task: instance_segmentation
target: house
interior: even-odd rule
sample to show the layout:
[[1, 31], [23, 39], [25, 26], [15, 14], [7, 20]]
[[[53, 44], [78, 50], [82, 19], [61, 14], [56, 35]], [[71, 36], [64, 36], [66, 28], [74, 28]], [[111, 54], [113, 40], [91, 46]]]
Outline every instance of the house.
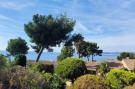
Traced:
[[135, 59], [129, 59], [127, 56], [127, 58], [122, 60], [122, 63], [124, 67], [125, 68], [131, 71], [135, 70]]
[[110, 68], [111, 69], [120, 69], [124, 68], [124, 67], [121, 61], [113, 60], [108, 61], [106, 62], [107, 64]]
[[96, 74], [97, 67], [100, 65], [100, 62], [86, 62], [86, 66], [88, 71], [88, 73], [92, 74]]
[[[110, 60], [106, 61], [107, 65], [111, 68], [109, 69], [120, 69], [125, 68], [130, 71], [131, 71], [135, 70], [135, 59], [129, 59], [128, 57], [124, 59], [121, 60], [123, 61], [114, 60]], [[86, 68], [87, 66], [88, 73], [93, 74], [95, 74], [97, 70], [97, 67], [103, 62], [86, 62]]]
[[[96, 74], [97, 68], [102, 62], [86, 62], [86, 66], [88, 71], [88, 73], [92, 74]], [[110, 69], [120, 69], [124, 68], [124, 67], [121, 61], [111, 60], [110, 61], [106, 61], [106, 62]]]

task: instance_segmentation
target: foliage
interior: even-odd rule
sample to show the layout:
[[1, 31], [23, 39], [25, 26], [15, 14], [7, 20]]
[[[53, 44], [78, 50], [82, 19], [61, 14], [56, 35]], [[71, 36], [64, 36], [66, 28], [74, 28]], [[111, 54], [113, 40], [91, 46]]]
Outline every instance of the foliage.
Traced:
[[121, 60], [125, 58], [129, 57], [129, 59], [135, 59], [135, 54], [133, 53], [127, 52], [124, 52], [120, 53], [120, 55], [116, 58], [119, 60]]
[[73, 20], [68, 18], [65, 16], [61, 15], [57, 17], [53, 17], [52, 15], [48, 15], [48, 16], [36, 14], [36, 15], [33, 16], [33, 20], [31, 21], [27, 24], [25, 24], [25, 31], [27, 35], [31, 38], [31, 42], [35, 44], [36, 45], [32, 46], [38, 54], [38, 56], [36, 61], [38, 61], [44, 49], [50, 50], [52, 46], [53, 47], [57, 45], [60, 45], [60, 43], [66, 41], [69, 36], [71, 31], [72, 33], [73, 29], [73, 28], [75, 24], [75, 20], [74, 22]]
[[25, 55], [23, 54], [19, 54], [15, 56], [15, 64], [18, 65], [22, 66], [26, 66], [27, 59]]
[[0, 71], [4, 69], [5, 68], [7, 64], [7, 60], [5, 56], [1, 54], [0, 55]]
[[135, 89], [135, 86], [128, 86], [123, 89]]
[[90, 42], [86, 43], [89, 44], [88, 49], [87, 47], [88, 52], [88, 56], [92, 55], [90, 56], [92, 56], [92, 61], [93, 59], [93, 57], [97, 55], [101, 56], [101, 55], [103, 51], [101, 49], [100, 50], [98, 45], [97, 47], [97, 43], [88, 43]]
[[92, 61], [93, 59], [93, 57], [97, 55], [101, 56], [102, 52], [102, 49], [101, 51], [97, 45], [97, 43], [93, 43], [84, 41], [81, 41], [79, 46], [78, 51], [79, 52], [81, 57], [87, 57], [87, 58], [89, 62], [89, 57], [92, 56]]
[[37, 70], [40, 72], [44, 72], [42, 71], [49, 73], [53, 73], [54, 71], [54, 65], [52, 64], [47, 64], [39, 63], [37, 66]]
[[65, 89], [65, 81], [55, 74], [54, 74], [52, 78], [52, 80], [50, 84], [52, 84], [50, 86], [52, 87], [49, 89]]
[[27, 89], [33, 89], [31, 88], [36, 89], [40, 89], [38, 88], [43, 89], [46, 87], [46, 81], [45, 81], [40, 73], [36, 72], [35, 73], [29, 70], [27, 70], [20, 68], [22, 69], [18, 69], [15, 71], [15, 75], [13, 74], [14, 75], [12, 79], [11, 77], [11, 81], [14, 82], [10, 85], [15, 88], [15, 87], [19, 87], [19, 89], [23, 89], [23, 88], [27, 87]]
[[135, 73], [133, 73], [129, 71], [119, 70], [114, 69], [112, 70], [107, 74], [106, 79], [107, 83], [114, 89], [121, 89], [125, 86], [132, 85], [134, 82], [135, 84]]
[[5, 77], [4, 77], [6, 70], [7, 72], [8, 62], [5, 56], [1, 54], [0, 55], [0, 83], [2, 79], [3, 80]]
[[59, 75], [60, 77], [70, 79], [73, 81], [75, 81], [73, 80], [80, 76], [86, 73], [87, 69], [84, 62], [81, 60], [77, 58], [67, 58], [63, 60], [64, 61], [59, 62], [55, 69], [55, 73]]
[[2, 75], [0, 77], [0, 82], [2, 89], [64, 89], [65, 85], [64, 85], [65, 83], [61, 78], [56, 75], [52, 75], [51, 73], [46, 73], [42, 72], [34, 71], [29, 68], [25, 68], [20, 66], [13, 66], [10, 68], [5, 72], [3, 73], [2, 71]]
[[78, 78], [71, 87], [70, 89], [109, 89], [108, 85], [106, 84], [105, 80], [102, 79], [97, 76], [88, 74], [86, 75], [84, 75]]
[[16, 56], [14, 55], [21, 54], [27, 54], [28, 49], [29, 49], [27, 45], [26, 41], [21, 38], [16, 38], [18, 39], [10, 39], [10, 41], [8, 43], [7, 49], [6, 49], [10, 54], [11, 55]]
[[84, 38], [80, 33], [78, 34], [74, 34], [72, 37], [72, 41], [76, 43], [80, 42], [78, 41], [83, 41], [84, 39]]
[[42, 73], [43, 76], [47, 84], [48, 88], [44, 88], [47, 89], [64, 89], [65, 85], [65, 81], [60, 78], [60, 77], [55, 74], [54, 75], [50, 73]]
[[36, 72], [34, 72], [23, 67], [19, 66], [15, 66], [11, 68], [5, 73], [4, 77], [3, 75], [3, 80], [1, 81], [2, 83], [2, 89], [27, 89], [25, 88], [30, 89], [43, 89], [47, 87], [48, 87], [45, 80], [44, 79], [44, 78], [40, 73]]
[[79, 58], [83, 57], [87, 57], [87, 58], [89, 62], [89, 57], [92, 56], [92, 60], [93, 62], [93, 57], [97, 55], [101, 56], [101, 55], [103, 51], [100, 49], [99, 50], [99, 45], [98, 47], [97, 43], [95, 43], [84, 41], [84, 37], [80, 34], [75, 34], [70, 38], [72, 39], [68, 40], [66, 46], [67, 44], [70, 45], [72, 44], [72, 41], [77, 51]]
[[99, 72], [101, 77], [105, 77], [105, 76], [110, 70], [110, 69], [107, 63], [104, 62], [100, 64], [97, 69], [97, 73], [99, 74]]
[[64, 46], [61, 50], [61, 54], [59, 55], [57, 59], [58, 61], [62, 61], [64, 59], [68, 57], [72, 57], [75, 51], [72, 46]]
[[31, 69], [34, 71], [42, 72], [47, 73], [53, 73], [54, 71], [54, 65], [52, 64], [47, 64], [39, 62], [39, 63], [34, 64], [30, 64], [29, 67]]
[[82, 52], [78, 49], [80, 49], [80, 46], [82, 42], [84, 39], [84, 37], [80, 34], [74, 34], [72, 37], [71, 41], [74, 42], [74, 47], [75, 45], [78, 55], [79, 59], [81, 56], [80, 52]]

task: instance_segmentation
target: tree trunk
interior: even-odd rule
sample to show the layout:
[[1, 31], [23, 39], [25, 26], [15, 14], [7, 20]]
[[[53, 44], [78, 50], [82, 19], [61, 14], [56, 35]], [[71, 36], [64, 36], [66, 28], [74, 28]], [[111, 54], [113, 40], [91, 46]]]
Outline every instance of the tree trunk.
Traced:
[[89, 61], [89, 57], [87, 56], [88, 61]]
[[44, 47], [41, 47], [40, 51], [39, 52], [37, 57], [36, 62], [38, 62], [41, 55], [44, 49]]
[[81, 58], [80, 53], [78, 53], [78, 58]]
[[92, 55], [92, 62], [93, 60], [93, 53]]

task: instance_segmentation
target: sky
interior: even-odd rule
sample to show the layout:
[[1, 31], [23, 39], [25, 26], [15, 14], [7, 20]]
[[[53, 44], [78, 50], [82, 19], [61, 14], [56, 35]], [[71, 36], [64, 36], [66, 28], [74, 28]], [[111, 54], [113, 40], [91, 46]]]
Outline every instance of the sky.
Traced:
[[[30, 20], [31, 22], [33, 14], [38, 14], [47, 15], [51, 14], [55, 16], [62, 14], [66, 14], [69, 17], [75, 20], [76, 20], [76, 24], [74, 28], [74, 33], [81, 33], [85, 38], [85, 40], [92, 42], [97, 42], [97, 43], [104, 52], [119, 52], [128, 51], [135, 52], [135, 4], [135, 0], [0, 0], [0, 50], [5, 50], [7, 46], [9, 39], [13, 39], [19, 37], [25, 39], [28, 43], [29, 46], [31, 44], [27, 35], [25, 34], [24, 29], [24, 24], [27, 24]], [[54, 51], [58, 51], [61, 49], [56, 47]], [[31, 47], [30, 50], [32, 51]]]

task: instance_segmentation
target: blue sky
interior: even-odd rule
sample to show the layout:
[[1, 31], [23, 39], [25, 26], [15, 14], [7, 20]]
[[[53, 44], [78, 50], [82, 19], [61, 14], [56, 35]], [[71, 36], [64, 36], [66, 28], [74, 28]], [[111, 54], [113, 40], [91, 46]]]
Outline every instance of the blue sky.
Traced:
[[[135, 4], [135, 0], [0, 0], [0, 50], [2, 50], [6, 49], [7, 43], [9, 39], [14, 38], [21, 37], [25, 39], [28, 43], [30, 46], [29, 39], [27, 36], [24, 31], [24, 24], [31, 20], [33, 15], [38, 13], [39, 14], [47, 15], [50, 14], [57, 15], [61, 14], [65, 14], [69, 17], [70, 17], [77, 21], [73, 32], [80, 33], [86, 38], [84, 39], [89, 41], [96, 42], [97, 42], [100, 47], [101, 48], [105, 51], [117, 52], [128, 51], [135, 51]], [[59, 50], [59, 48], [55, 48], [55, 52]]]

